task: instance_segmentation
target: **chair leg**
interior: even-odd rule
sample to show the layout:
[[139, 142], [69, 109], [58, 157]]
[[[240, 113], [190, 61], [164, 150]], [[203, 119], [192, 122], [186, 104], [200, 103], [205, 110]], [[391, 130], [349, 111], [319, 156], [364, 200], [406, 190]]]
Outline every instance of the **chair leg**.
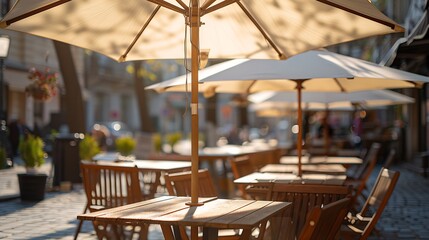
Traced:
[[77, 240], [77, 238], [80, 232], [83, 222], [83, 220], [79, 220], [79, 221], [76, 231], [75, 230], [74, 240]]
[[[83, 222], [83, 220], [80, 220], [77, 227], [76, 232], [75, 230], [74, 240], [77, 240], [77, 238], [80, 232]], [[88, 205], [85, 205], [85, 210], [84, 208], [83, 214], [85, 214], [88, 210]]]

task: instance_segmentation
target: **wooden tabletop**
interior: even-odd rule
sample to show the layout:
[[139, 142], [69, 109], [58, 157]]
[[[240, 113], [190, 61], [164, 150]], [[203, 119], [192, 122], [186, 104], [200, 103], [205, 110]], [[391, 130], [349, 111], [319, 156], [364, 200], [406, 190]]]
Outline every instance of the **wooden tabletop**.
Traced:
[[[304, 165], [302, 166], [302, 170], [304, 174], [312, 173], [316, 173], [336, 175], [345, 175], [347, 170], [343, 165], [339, 164], [316, 164], [312, 165]], [[267, 164], [258, 171], [262, 172], [283, 173], [292, 173], [297, 174], [298, 172], [298, 166], [296, 165], [280, 164]]]
[[143, 171], [158, 172], [169, 172], [176, 171], [187, 170], [191, 168], [191, 162], [181, 161], [156, 160], [142, 160], [122, 161], [100, 160], [96, 162], [100, 164], [106, 165], [125, 166], [136, 167]]
[[244, 229], [243, 234], [250, 234], [253, 227], [290, 207], [290, 203], [286, 202], [261, 201], [249, 200], [239, 200], [208, 198], [199, 198], [205, 204], [197, 207], [184, 204], [190, 201], [189, 197], [165, 196], [119, 207], [90, 213], [78, 215], [78, 219], [111, 223], [125, 223], [133, 225], [150, 224], [160, 224], [163, 228], [164, 235], [172, 235], [171, 227], [164, 226], [197, 226], [209, 229], [205, 234], [210, 234], [211, 239], [217, 239], [217, 229], [223, 228], [234, 229]]
[[96, 158], [97, 159], [97, 163], [105, 165], [126, 166], [132, 167], [136, 167], [142, 171], [159, 172], [173, 172], [187, 170], [191, 169], [191, 161], [180, 161], [158, 160], [132, 160], [126, 161], [116, 160], [116, 159], [106, 155], [104, 159], [102, 154]]
[[[301, 162], [303, 165], [320, 164], [331, 164], [352, 165], [357, 165], [362, 164], [363, 160], [361, 158], [355, 157], [350, 157], [328, 156], [315, 156], [310, 158], [307, 156], [302, 156], [301, 158]], [[281, 165], [282, 164], [298, 164], [298, 157], [296, 156], [282, 156], [280, 160]]]
[[[237, 157], [239, 156], [258, 153], [278, 151], [278, 148], [270, 147], [245, 146], [237, 145], [227, 145], [220, 147], [206, 147], [200, 150], [198, 155], [200, 160], [212, 161], [217, 160], [223, 160], [225, 161], [233, 157]], [[191, 155], [187, 151], [183, 151], [175, 154], [168, 154], [162, 153], [154, 155], [150, 155], [150, 158], [158, 159], [173, 160], [178, 160], [182, 161], [191, 159]]]
[[291, 173], [268, 173], [256, 172], [251, 174], [250, 174], [234, 180], [234, 184], [245, 184], [245, 185], [261, 183], [266, 182], [293, 183], [323, 184], [334, 185], [343, 185], [347, 176], [345, 175], [316, 174], [305, 174], [301, 177]]

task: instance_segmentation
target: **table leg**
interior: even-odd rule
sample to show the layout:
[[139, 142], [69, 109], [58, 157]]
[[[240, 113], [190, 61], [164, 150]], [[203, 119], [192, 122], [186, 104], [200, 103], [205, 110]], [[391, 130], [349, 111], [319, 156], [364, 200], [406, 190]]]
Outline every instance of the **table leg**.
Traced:
[[[172, 229], [170, 225], [162, 224], [161, 223], [161, 227], [164, 237], [165, 240], [175, 240], [175, 237], [173, 233]], [[180, 240], [180, 237], [179, 238]]]
[[218, 229], [214, 228], [209, 228], [205, 227], [207, 228], [203, 228], [203, 240], [217, 240], [218, 238]]
[[145, 224], [141, 225], [141, 227], [139, 235], [139, 240], [148, 240], [149, 226], [148, 224]]
[[250, 229], [243, 229], [242, 233], [241, 234], [239, 239], [242, 240], [247, 240], [251, 238], [251, 234], [252, 230]]

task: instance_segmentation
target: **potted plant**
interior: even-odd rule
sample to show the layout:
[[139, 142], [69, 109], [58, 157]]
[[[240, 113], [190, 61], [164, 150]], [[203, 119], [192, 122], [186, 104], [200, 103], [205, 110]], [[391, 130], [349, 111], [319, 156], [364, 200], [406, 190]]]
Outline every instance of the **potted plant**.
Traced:
[[47, 175], [43, 173], [39, 173], [35, 170], [45, 162], [46, 154], [43, 148], [44, 144], [43, 140], [39, 137], [31, 134], [29, 134], [22, 138], [21, 138], [18, 149], [21, 157], [24, 162], [26, 170], [26, 173], [18, 174], [19, 185], [20, 191], [20, 196], [22, 200], [27, 200], [34, 201], [43, 200], [45, 195], [45, 191], [46, 185]]
[[174, 146], [182, 137], [182, 134], [179, 132], [174, 132], [176, 133], [171, 133], [166, 135], [166, 140], [169, 145], [170, 145], [171, 149], [172, 153], [173, 152]]
[[80, 159], [83, 160], [93, 161], [93, 157], [99, 153], [101, 152], [101, 150], [97, 141], [93, 136], [86, 134], [83, 139], [79, 142], [79, 151]]
[[153, 147], [156, 153], [160, 153], [162, 150], [162, 139], [161, 134], [157, 133], [156, 133], [152, 135], [152, 139]]
[[133, 158], [132, 154], [136, 146], [136, 142], [135, 139], [131, 136], [122, 136], [118, 138], [115, 141], [116, 150], [119, 152], [120, 156], [120, 158], [125, 158], [128, 160], [133, 159]]
[[53, 97], [57, 95], [57, 73], [51, 73], [48, 67], [45, 68], [45, 71], [40, 71], [33, 67], [29, 72], [28, 78], [31, 82], [25, 89], [26, 93], [30, 96], [39, 101], [48, 101]]

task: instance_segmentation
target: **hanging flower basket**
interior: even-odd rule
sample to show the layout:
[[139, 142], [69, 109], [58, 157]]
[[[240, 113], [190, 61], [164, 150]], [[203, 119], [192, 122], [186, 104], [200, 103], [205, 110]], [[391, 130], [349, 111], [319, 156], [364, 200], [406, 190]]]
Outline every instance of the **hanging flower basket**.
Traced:
[[29, 72], [28, 78], [31, 82], [25, 89], [27, 94], [32, 97], [36, 100], [43, 101], [47, 101], [57, 94], [57, 73], [50, 73], [50, 68], [45, 68], [45, 70], [43, 73], [35, 68], [31, 68]]

